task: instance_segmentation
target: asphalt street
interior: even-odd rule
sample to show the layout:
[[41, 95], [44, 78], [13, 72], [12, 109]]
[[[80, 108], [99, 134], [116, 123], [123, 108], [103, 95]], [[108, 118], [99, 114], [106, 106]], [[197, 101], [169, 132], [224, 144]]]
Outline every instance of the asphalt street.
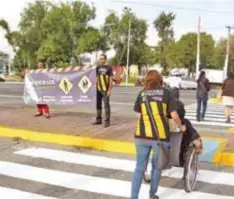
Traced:
[[[112, 112], [114, 114], [132, 116], [136, 114], [133, 111], [133, 106], [136, 99], [136, 97], [138, 93], [142, 88], [136, 87], [114, 87], [111, 98]], [[24, 85], [23, 84], [5, 83], [1, 83], [0, 86], [0, 105], [8, 105], [12, 106], [19, 105], [24, 105], [23, 96]], [[184, 103], [187, 104], [191, 104], [195, 102], [195, 91], [182, 91], [181, 94], [181, 99], [183, 99]], [[76, 109], [76, 107], [70, 107], [64, 106], [56, 107], [58, 106], [55, 107], [60, 109], [60, 108], [64, 109], [69, 108]], [[87, 110], [83, 109], [83, 111], [90, 111], [95, 112], [95, 107], [93, 107], [92, 110]]]
[[[114, 199], [129, 198], [130, 195], [132, 175], [135, 167], [134, 157], [126, 155], [69, 147], [63, 147], [56, 145], [40, 144], [18, 140], [4, 139], [0, 139], [0, 192], [1, 198], [21, 199], [78, 199], [82, 198], [91, 199]], [[195, 191], [188, 194], [183, 190], [184, 184], [181, 179], [183, 170], [179, 168], [173, 168], [164, 172], [160, 185], [158, 193], [161, 199], [205, 199], [234, 199], [234, 168], [226, 168], [202, 163], [199, 167], [198, 180]], [[149, 186], [144, 183], [141, 188], [140, 198], [148, 198]]]
[[[20, 104], [20, 105], [24, 104], [22, 97], [23, 95], [24, 85], [21, 83], [0, 83], [0, 104]], [[115, 105], [117, 107], [121, 107], [126, 108], [130, 105], [132, 109], [132, 106], [136, 98], [137, 94], [142, 88], [138, 87], [114, 87], [111, 98], [111, 103]], [[195, 91], [193, 90], [187, 90], [185, 91], [181, 91], [181, 98], [187, 106], [188, 103], [189, 104], [195, 103]], [[210, 97], [215, 96], [215, 92], [212, 92]]]
[[[197, 123], [196, 118], [196, 91], [192, 90], [181, 90], [180, 95], [181, 95], [181, 99], [186, 105], [187, 116], [196, 126], [202, 130], [209, 131], [216, 131], [225, 132], [229, 128], [233, 127], [232, 124], [225, 124], [224, 108], [222, 106], [213, 104], [209, 105], [208, 106], [206, 121]], [[136, 87], [114, 87], [112, 92], [111, 101], [111, 111], [113, 115], [135, 116], [136, 115], [133, 111], [134, 102], [138, 93], [142, 88]], [[24, 84], [22, 83], [13, 83], [0, 83], [0, 105], [17, 106], [24, 106], [23, 96]], [[52, 106], [52, 108], [59, 109], [65, 109], [71, 111], [79, 111], [90, 112], [95, 113], [95, 107], [91, 107], [88, 109], [86, 109], [79, 107], [79, 109], [75, 106], [71, 107], [63, 106]], [[210, 93], [210, 98], [216, 96], [217, 91], [213, 90]]]

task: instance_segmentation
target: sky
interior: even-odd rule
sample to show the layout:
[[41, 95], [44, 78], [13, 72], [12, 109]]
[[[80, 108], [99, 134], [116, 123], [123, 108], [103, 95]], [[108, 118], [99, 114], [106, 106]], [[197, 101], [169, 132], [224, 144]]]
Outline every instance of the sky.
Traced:
[[[110, 9], [121, 15], [122, 8], [127, 7], [131, 8], [133, 12], [135, 12], [137, 16], [146, 20], [149, 26], [147, 34], [147, 38], [146, 42], [151, 45], [156, 45], [159, 39], [156, 31], [153, 26], [153, 22], [162, 11], [168, 12], [172, 12], [176, 14], [176, 18], [173, 25], [176, 39], [177, 41], [184, 33], [197, 31], [198, 16], [201, 16], [201, 31], [205, 31], [213, 35], [214, 39], [217, 40], [222, 37], [226, 37], [227, 33], [226, 25], [234, 25], [234, 11], [231, 10], [234, 8], [234, 1], [230, 0], [231, 1], [218, 0], [220, 1], [208, 0], [193, 1], [191, 0], [166, 0], [162, 1], [154, 0], [82, 0], [91, 5], [93, 2], [96, 8], [96, 19], [91, 23], [96, 27], [100, 27], [104, 22], [105, 18], [108, 14]], [[34, 0], [6, 0], [0, 1], [0, 18], [7, 20], [12, 30], [17, 30], [20, 18], [20, 14], [29, 2], [33, 2]], [[4, 31], [0, 29], [0, 51], [3, 51], [12, 55], [13, 53], [11, 48], [4, 37]], [[53, 2], [60, 2], [57, 0], [53, 0]]]

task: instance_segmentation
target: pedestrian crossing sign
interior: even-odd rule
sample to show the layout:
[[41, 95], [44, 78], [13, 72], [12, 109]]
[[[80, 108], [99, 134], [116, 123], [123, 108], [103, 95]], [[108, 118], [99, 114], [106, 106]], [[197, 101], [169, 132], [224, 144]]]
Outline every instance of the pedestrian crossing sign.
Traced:
[[60, 89], [66, 94], [68, 94], [72, 89], [73, 85], [69, 80], [69, 79], [65, 77], [65, 78], [62, 79], [59, 85]]
[[80, 88], [84, 95], [85, 94], [86, 94], [92, 86], [92, 83], [88, 77], [84, 75], [80, 80], [78, 83], [78, 87]]

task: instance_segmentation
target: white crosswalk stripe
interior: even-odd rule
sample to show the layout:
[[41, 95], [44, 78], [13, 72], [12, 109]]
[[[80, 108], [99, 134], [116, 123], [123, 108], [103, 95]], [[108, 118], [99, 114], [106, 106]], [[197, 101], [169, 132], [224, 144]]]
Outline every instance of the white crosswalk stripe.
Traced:
[[0, 192], [1, 198], [6, 199], [20, 199], [18, 198], [27, 199], [56, 199], [56, 198], [44, 196], [40, 195], [27, 192], [21, 191], [14, 189], [4, 187], [0, 187]]
[[[209, 102], [207, 106], [207, 109], [205, 117], [205, 121], [203, 121], [197, 122], [196, 117], [196, 104], [192, 104], [185, 106], [186, 112], [186, 118], [190, 120], [193, 124], [197, 124], [207, 126], [213, 126], [230, 127], [234, 127], [234, 123], [226, 123], [225, 120], [224, 107], [225, 109], [224, 105], [216, 103], [211, 103]], [[231, 118], [233, 122], [234, 120], [234, 116], [233, 114]]]
[[[19, 180], [28, 180], [32, 182], [47, 184], [47, 186], [56, 186], [74, 190], [79, 190], [96, 194], [101, 194], [103, 199], [107, 196], [130, 198], [131, 183], [130, 179], [121, 179], [111, 178], [111, 174], [110, 170], [124, 172], [133, 172], [135, 167], [135, 161], [127, 159], [121, 159], [95, 155], [90, 154], [43, 148], [27, 148], [14, 152], [14, 155], [20, 158], [27, 158], [26, 163], [17, 162], [5, 160], [0, 162], [0, 175]], [[217, 194], [198, 190], [188, 194], [183, 189], [160, 186], [158, 193], [161, 199], [205, 199], [234, 199], [234, 196]], [[212, 186], [226, 186], [234, 188], [234, 173], [221, 172], [205, 170], [199, 170], [198, 182], [206, 183]], [[60, 197], [53, 196], [41, 193], [30, 193], [30, 191], [18, 190], [7, 186], [7, 182], [4, 186], [0, 185], [0, 194], [1, 198], [21, 199], [55, 199]], [[52, 162], [55, 165], [59, 163], [65, 166], [71, 165], [73, 166], [68, 168], [80, 167], [83, 166], [88, 167], [97, 168], [103, 171], [107, 169], [109, 174], [108, 176], [94, 176], [87, 174], [76, 172], [72, 170], [66, 171], [62, 171], [58, 169], [51, 168], [49, 165], [45, 164], [41, 166], [30, 165], [28, 159], [35, 163], [36, 160]], [[176, 181], [181, 179], [183, 171], [181, 168], [173, 168], [164, 172], [162, 177], [166, 177]], [[141, 188], [140, 197], [138, 198], [148, 198], [149, 185], [143, 184]]]

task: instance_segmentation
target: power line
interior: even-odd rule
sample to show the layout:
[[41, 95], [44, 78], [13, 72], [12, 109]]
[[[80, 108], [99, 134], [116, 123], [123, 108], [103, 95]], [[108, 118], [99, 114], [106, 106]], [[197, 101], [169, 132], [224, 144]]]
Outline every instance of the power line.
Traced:
[[222, 10], [213, 10], [209, 9], [195, 8], [187, 7], [183, 7], [168, 5], [157, 4], [148, 2], [143, 2], [131, 1], [115, 0], [110, 0], [113, 2], [127, 4], [125, 3], [130, 4], [131, 4], [147, 6], [163, 8], [167, 8], [165, 9], [171, 8], [181, 10], [193, 11], [197, 11], [201, 12], [217, 14], [232, 15], [234, 16], [234, 12]]

